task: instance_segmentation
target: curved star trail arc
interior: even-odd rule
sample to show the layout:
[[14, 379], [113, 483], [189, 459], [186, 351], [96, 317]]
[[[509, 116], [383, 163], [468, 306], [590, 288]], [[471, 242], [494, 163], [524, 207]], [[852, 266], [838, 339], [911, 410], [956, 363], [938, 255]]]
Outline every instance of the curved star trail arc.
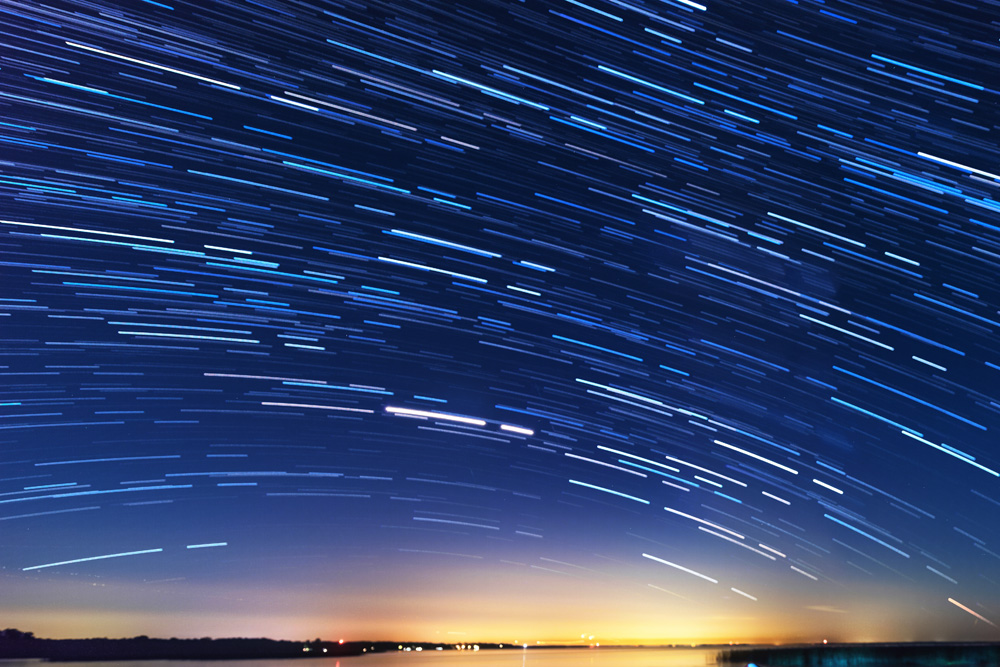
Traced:
[[[261, 608], [306, 585], [327, 598], [278, 628], [313, 635], [329, 627], [417, 640], [456, 630], [487, 639], [576, 637], [579, 622], [617, 639], [771, 640], [835, 635], [847, 639], [997, 639], [1000, 457], [996, 448], [1000, 246], [995, 11], [952, 2], [557, 2], [376, 3], [234, 2], [26, 3], [5, 4], [0, 99], [1, 294], [0, 557], [14, 619], [41, 634], [64, 632], [38, 614], [102, 608], [105, 621], [144, 598], [160, 600], [123, 627], [184, 634], [185, 587], [211, 585], [216, 633], [246, 632], [245, 599]], [[442, 609], [473, 580], [488, 611], [471, 618]], [[561, 621], [510, 620], [525, 591]], [[598, 598], [613, 589], [618, 607], [582, 612], [569, 589]], [[115, 587], [65, 604], [56, 591], [88, 581]], [[387, 611], [400, 598], [417, 610], [405, 621]]]

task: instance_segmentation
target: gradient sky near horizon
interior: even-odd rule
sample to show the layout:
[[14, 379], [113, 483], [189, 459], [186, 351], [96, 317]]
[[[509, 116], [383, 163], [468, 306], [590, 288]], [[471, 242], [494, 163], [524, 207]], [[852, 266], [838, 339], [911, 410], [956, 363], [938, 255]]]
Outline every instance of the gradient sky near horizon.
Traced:
[[997, 164], [1000, 10], [995, 2], [799, 0], [597, 0], [320, 3], [288, 0], [7, 2], [0, 9], [0, 602], [4, 624], [51, 637], [139, 635], [524, 642], [1000, 640], [1000, 345], [1000, 169]]

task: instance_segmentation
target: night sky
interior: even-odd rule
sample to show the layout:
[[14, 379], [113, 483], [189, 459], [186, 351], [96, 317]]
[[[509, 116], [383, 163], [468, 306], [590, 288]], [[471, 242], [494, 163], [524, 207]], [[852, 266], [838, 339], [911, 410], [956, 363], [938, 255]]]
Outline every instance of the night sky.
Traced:
[[447, 641], [788, 641], [1000, 639], [1000, 316], [999, 5], [994, 1], [606, 0], [387, 2], [210, 1], [46, 2], [6, 0], [0, 8], [0, 588], [3, 624], [45, 636], [250, 636]]

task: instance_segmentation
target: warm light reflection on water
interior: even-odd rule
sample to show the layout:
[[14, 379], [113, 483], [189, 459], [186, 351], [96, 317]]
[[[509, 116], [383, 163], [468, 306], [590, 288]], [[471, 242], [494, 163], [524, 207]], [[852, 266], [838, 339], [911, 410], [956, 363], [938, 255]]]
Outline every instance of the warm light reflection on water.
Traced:
[[[718, 649], [677, 648], [673, 649], [649, 648], [606, 648], [595, 648], [504, 650], [396, 652], [372, 654], [354, 657], [276, 660], [192, 661], [151, 661], [83, 662], [71, 663], [73, 667], [579, 667], [584, 666], [609, 667], [715, 667]], [[4, 662], [5, 667], [39, 667], [44, 663], [18, 660]]]
[[342, 667], [521, 667], [575, 667], [592, 665], [596, 667], [700, 667], [716, 665], [715, 657], [720, 650], [683, 648], [670, 649], [650, 648], [635, 649], [606, 647], [593, 649], [583, 648], [562, 649], [486, 650], [477, 652], [441, 651], [425, 651], [421, 653], [387, 653], [340, 660]]

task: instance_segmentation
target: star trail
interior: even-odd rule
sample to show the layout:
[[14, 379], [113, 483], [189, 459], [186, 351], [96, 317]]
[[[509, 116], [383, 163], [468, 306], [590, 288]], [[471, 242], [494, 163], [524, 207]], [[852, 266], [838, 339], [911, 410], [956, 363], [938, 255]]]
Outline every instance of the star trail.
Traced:
[[1000, 457], [995, 440], [1000, 407], [1000, 174], [997, 6], [994, 2], [799, 0], [503, 0], [317, 3], [297, 0], [10, 2], [0, 7], [0, 542], [0, 587], [7, 622], [46, 636], [337, 636], [400, 640], [559, 641], [586, 633], [607, 641], [715, 641], [996, 639], [1000, 613]]

